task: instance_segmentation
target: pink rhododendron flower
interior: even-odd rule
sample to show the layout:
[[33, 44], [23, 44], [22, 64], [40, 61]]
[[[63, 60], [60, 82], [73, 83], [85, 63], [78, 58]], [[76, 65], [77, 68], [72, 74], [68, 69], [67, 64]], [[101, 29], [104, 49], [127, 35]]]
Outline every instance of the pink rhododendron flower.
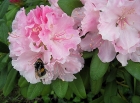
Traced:
[[84, 7], [78, 7], [80, 8], [75, 8], [72, 12], [71, 16], [74, 18], [74, 22], [75, 22], [74, 28], [79, 30], [80, 32], [80, 36], [81, 34], [81, 22], [85, 16], [84, 11], [85, 11]]
[[86, 2], [84, 7], [85, 11], [84, 12], [85, 16], [81, 22], [81, 26], [83, 33], [84, 36], [87, 32], [92, 31], [97, 32], [98, 31], [97, 27], [99, 15], [99, 11], [96, 11], [95, 6], [91, 3], [93, 2]]
[[138, 33], [140, 30], [140, 22], [139, 17], [140, 19], [140, 12], [139, 14], [140, 8], [139, 4], [140, 2], [139, 0], [128, 1], [130, 0], [112, 0], [114, 1], [109, 0], [108, 2], [109, 2], [104, 11], [100, 13], [100, 23], [98, 27], [99, 31], [99, 32], [102, 36], [104, 40], [108, 40], [113, 42], [116, 52], [118, 52], [122, 54], [125, 54], [135, 52], [138, 45], [140, 41], [139, 33]]
[[[41, 81], [45, 84], [49, 84], [53, 80], [57, 78], [59, 78], [66, 81], [71, 81], [75, 78], [73, 74], [77, 73], [82, 69], [84, 61], [77, 51], [77, 47], [81, 41], [81, 39], [79, 35], [79, 31], [73, 28], [74, 24], [74, 20], [70, 17], [57, 8], [46, 6], [41, 5], [40, 7], [37, 6], [36, 8], [32, 10], [26, 15], [24, 8], [23, 8], [18, 12], [12, 25], [12, 33], [10, 33], [8, 38], [10, 43], [9, 47], [10, 49], [10, 55], [12, 58], [12, 64], [16, 70], [18, 70], [23, 77], [24, 77], [31, 83], [36, 83]], [[46, 70], [46, 74], [41, 77], [36, 78], [35, 68], [34, 66], [35, 62], [40, 58], [43, 62], [43, 64]], [[61, 71], [63, 71], [63, 76], [61, 76]]]
[[83, 68], [84, 59], [81, 57], [80, 53], [76, 52], [72, 52], [67, 58], [68, 59], [63, 60], [65, 59], [57, 60], [52, 60], [52, 62], [48, 65], [49, 67], [47, 68], [51, 68], [54, 75], [55, 75], [54, 78], [54, 79], [59, 78], [63, 80], [64, 81], [71, 81], [76, 78], [73, 74], [75, 74], [81, 70], [81, 68]]
[[[98, 30], [97, 25], [99, 24], [98, 20], [99, 22], [99, 17], [100, 9], [98, 8], [105, 6], [107, 4], [107, 0], [101, 2], [101, 3], [95, 0], [88, 0], [83, 4], [85, 4], [84, 7], [75, 9], [74, 10], [72, 14], [73, 14], [72, 16], [75, 20], [79, 27], [83, 31], [80, 31], [80, 36], [84, 36], [82, 38], [82, 40], [80, 44], [80, 48], [84, 51], [92, 51], [97, 48], [99, 49], [99, 51], [98, 55], [100, 59], [104, 62], [108, 62], [112, 61], [115, 57], [116, 53], [115, 49], [113, 45], [114, 44], [106, 40], [103, 40], [101, 35], [98, 32]], [[81, 14], [83, 15], [78, 15]], [[81, 24], [80, 22], [81, 20]]]
[[48, 0], [51, 5], [52, 6], [59, 7], [57, 3], [59, 1], [57, 0]]
[[[104, 62], [108, 62], [112, 61], [115, 57], [117, 52], [121, 53], [118, 55], [126, 55], [134, 53], [139, 46], [140, 41], [140, 37], [139, 33], [140, 29], [140, 19], [139, 21], [140, 16], [139, 14], [140, 8], [138, 5], [140, 2], [139, 0], [87, 0], [83, 2], [84, 6], [84, 10], [83, 11], [85, 15], [82, 19], [81, 22], [81, 27], [82, 31], [81, 32], [84, 37], [81, 42], [80, 45], [82, 50], [87, 51], [91, 51], [97, 48], [99, 49], [99, 53], [98, 55], [100, 59]], [[96, 38], [99, 37], [99, 34], [101, 34], [100, 38]]]
[[137, 48], [135, 52], [124, 55], [122, 54], [118, 54], [117, 57], [118, 61], [123, 65], [121, 66], [126, 66], [128, 64], [127, 61], [127, 60], [131, 60], [135, 62], [140, 62], [140, 47], [138, 48]]

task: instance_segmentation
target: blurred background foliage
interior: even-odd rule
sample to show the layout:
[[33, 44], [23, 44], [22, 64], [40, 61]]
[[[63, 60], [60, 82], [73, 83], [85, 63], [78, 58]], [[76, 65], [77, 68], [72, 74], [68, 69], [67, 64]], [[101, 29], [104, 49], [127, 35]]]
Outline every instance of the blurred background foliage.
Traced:
[[[49, 85], [45, 85], [41, 83], [33, 84], [29, 84], [24, 77], [20, 76], [19, 72], [14, 69], [11, 64], [11, 59], [9, 56], [9, 50], [8, 46], [9, 44], [7, 38], [12, 29], [11, 28], [12, 22], [17, 12], [20, 8], [24, 7], [27, 13], [32, 9], [36, 7], [36, 5], [50, 5], [47, 0], [23, 0], [17, 3], [10, 3], [9, 0], [0, 0], [0, 102], [3, 103], [55, 103], [111, 103], [140, 103], [140, 63], [135, 63], [131, 61], [128, 61], [128, 65], [126, 67], [122, 67], [120, 63], [116, 59], [109, 63], [102, 63], [98, 57], [97, 54], [98, 51], [96, 50], [92, 52], [83, 52], [83, 56], [85, 60], [85, 66], [79, 73], [74, 76], [78, 77], [72, 82], [66, 82], [59, 79], [55, 80]], [[58, 3], [61, 9], [69, 15], [71, 15], [72, 10], [77, 7], [83, 6], [79, 0], [59, 0]]]

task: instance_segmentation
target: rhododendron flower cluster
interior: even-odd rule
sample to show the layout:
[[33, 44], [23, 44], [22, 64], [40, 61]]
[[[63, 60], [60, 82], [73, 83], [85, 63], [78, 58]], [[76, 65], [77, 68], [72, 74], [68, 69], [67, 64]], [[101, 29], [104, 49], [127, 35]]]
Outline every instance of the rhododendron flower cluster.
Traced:
[[[58, 0], [48, 0], [52, 6], [45, 6], [41, 5], [32, 10], [26, 15], [24, 7], [17, 14], [13, 22], [12, 27], [12, 32], [10, 33], [8, 38], [10, 43], [9, 47], [10, 49], [10, 57], [12, 57], [12, 64], [16, 70], [18, 70], [28, 81], [32, 83], [36, 83], [41, 81], [45, 84], [49, 84], [53, 80], [59, 78], [65, 81], [71, 81], [75, 78], [74, 74], [78, 73], [82, 69], [84, 65], [84, 60], [81, 56], [81, 52], [86, 51], [90, 52], [96, 49], [99, 49], [98, 55], [102, 62], [110, 62], [116, 58], [123, 65], [121, 66], [126, 66], [129, 59], [135, 62], [140, 62], [140, 5], [140, 0], [81, 0], [83, 7], [79, 7], [74, 9], [71, 15], [71, 17], [69, 16], [61, 10], [58, 4]], [[46, 70], [46, 74], [44, 76], [36, 78], [34, 63], [40, 58], [43, 62], [44, 66]]]
[[[77, 49], [78, 44], [82, 41], [79, 35], [79, 31], [74, 29], [73, 28], [74, 24], [74, 20], [61, 10], [57, 8], [53, 8], [48, 6], [43, 6], [42, 4], [39, 8], [38, 5], [36, 8], [32, 10], [26, 15], [24, 7], [16, 14], [15, 19], [12, 24], [12, 32], [10, 33], [8, 38], [10, 43], [9, 47], [10, 49], [10, 57], [12, 57], [12, 64], [16, 70], [18, 70], [22, 76], [26, 78], [30, 83], [36, 83], [41, 81], [45, 84], [49, 84], [53, 79], [54, 81], [57, 77], [65, 81], [71, 81], [76, 78], [73, 74], [77, 73], [82, 69], [84, 62], [84, 61]], [[40, 58], [43, 62], [44, 66], [46, 70], [46, 74], [44, 76], [40, 77], [36, 77], [35, 68], [34, 66], [35, 62]]]
[[[112, 61], [115, 57], [116, 56], [119, 62], [120, 61], [121, 62], [123, 66], [127, 65], [127, 60], [131, 60], [136, 62], [140, 62], [140, 25], [140, 8], [139, 3], [140, 5], [140, 0], [85, 0], [81, 0], [84, 6], [81, 8], [75, 9], [72, 14], [73, 17], [77, 19], [74, 20], [80, 22], [77, 26], [77, 28], [80, 28], [81, 33], [81, 36], [84, 36], [80, 44], [82, 50], [85, 51], [91, 51], [97, 48], [99, 49], [98, 57], [104, 62], [108, 62]], [[118, 54], [117, 56], [115, 55]]]

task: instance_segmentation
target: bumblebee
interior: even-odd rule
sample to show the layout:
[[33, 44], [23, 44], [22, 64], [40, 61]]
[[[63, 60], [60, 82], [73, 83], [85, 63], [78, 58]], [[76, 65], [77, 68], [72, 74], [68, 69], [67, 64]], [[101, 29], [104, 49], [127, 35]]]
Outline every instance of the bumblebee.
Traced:
[[38, 76], [39, 78], [43, 77], [46, 73], [46, 69], [45, 69], [43, 61], [39, 58], [40, 59], [36, 59], [38, 60], [34, 63], [35, 71], [35, 75], [36, 79]]

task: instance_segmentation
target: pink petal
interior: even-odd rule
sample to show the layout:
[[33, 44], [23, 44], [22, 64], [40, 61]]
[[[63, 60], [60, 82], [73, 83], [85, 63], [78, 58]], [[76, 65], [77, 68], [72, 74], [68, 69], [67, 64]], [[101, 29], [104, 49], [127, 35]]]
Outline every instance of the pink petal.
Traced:
[[115, 57], [116, 53], [112, 43], [108, 41], [104, 41], [101, 45], [102, 46], [98, 47], [99, 51], [98, 55], [102, 62], [108, 62], [112, 61]]

